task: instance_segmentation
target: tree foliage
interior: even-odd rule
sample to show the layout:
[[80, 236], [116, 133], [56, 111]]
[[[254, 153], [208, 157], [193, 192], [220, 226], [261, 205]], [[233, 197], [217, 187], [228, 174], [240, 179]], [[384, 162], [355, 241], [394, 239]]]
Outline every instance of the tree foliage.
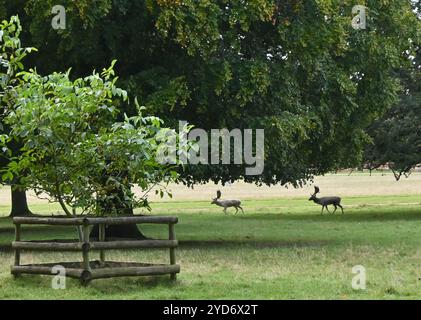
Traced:
[[[7, 98], [2, 122], [10, 128], [9, 132], [1, 136], [3, 150], [11, 159], [2, 175], [3, 181], [13, 181], [16, 176], [21, 177], [19, 184], [25, 188], [34, 190], [39, 196], [47, 196], [50, 200], [59, 202], [67, 215], [72, 215], [71, 208], [82, 208], [82, 213], [113, 214], [121, 213], [120, 208], [148, 207], [147, 194], [154, 185], [167, 183], [176, 179], [177, 175], [170, 166], [160, 162], [157, 154], [161, 148], [167, 148], [170, 139], [177, 139], [190, 128], [186, 127], [177, 135], [172, 129], [162, 127], [162, 120], [153, 116], [143, 116], [141, 107], [135, 102], [137, 114], [131, 117], [124, 115], [124, 121], [118, 122], [119, 105], [128, 102], [127, 92], [117, 86], [113, 62], [110, 67], [85, 78], [70, 79], [70, 70], [66, 73], [53, 73], [47, 76], [42, 76], [35, 70], [23, 71], [15, 75], [21, 81], [12, 87], [7, 85], [5, 89], [13, 88], [13, 99]], [[15, 17], [2, 24], [3, 52], [8, 48], [15, 50], [13, 55], [2, 54], [2, 62], [8, 71], [2, 77], [2, 83], [10, 83], [8, 75], [21, 68], [18, 57], [22, 58], [28, 50], [20, 49], [19, 36], [19, 20]], [[18, 140], [22, 145], [17, 155], [8, 149], [9, 141]], [[131, 190], [135, 185], [145, 193], [140, 198]], [[189, 145], [185, 144], [185, 148], [178, 151], [187, 153]]]
[[[135, 208], [147, 206], [146, 197], [137, 198], [131, 189], [136, 185], [145, 192], [158, 183], [166, 183], [177, 178], [177, 174], [164, 165], [157, 161], [156, 154], [162, 144], [168, 143], [163, 132], [171, 129], [161, 128], [161, 119], [152, 116], [146, 117], [141, 115], [126, 117], [123, 122], [115, 122], [115, 99], [124, 98], [127, 93], [115, 86], [116, 78], [112, 77], [113, 68], [102, 71], [101, 75], [95, 73], [91, 76], [73, 81], [69, 80], [69, 74], [55, 73], [44, 78], [33, 71], [23, 73], [24, 85], [19, 88], [17, 101], [13, 109], [9, 111], [4, 121], [11, 127], [10, 137], [17, 137], [24, 142], [21, 155], [9, 164], [5, 176], [26, 173], [22, 181], [26, 188], [33, 189], [39, 195], [46, 194], [52, 199], [59, 202], [67, 214], [72, 215], [66, 206], [83, 208], [83, 212], [103, 214], [103, 207], [99, 203], [114, 203], [114, 208], [107, 208], [107, 214], [118, 213], [118, 208], [125, 207]], [[116, 194], [113, 190], [121, 190], [121, 195]]]
[[[138, 96], [147, 108], [174, 126], [177, 119], [184, 119], [201, 128], [265, 128], [265, 170], [261, 176], [244, 176], [244, 165], [190, 166], [180, 171], [185, 182], [228, 181], [243, 178], [247, 181], [259, 183], [301, 183], [315, 174], [321, 174], [338, 168], [353, 166], [362, 160], [363, 148], [368, 139], [364, 129], [396, 102], [400, 87], [396, 70], [409, 66], [408, 55], [416, 49], [415, 40], [419, 38], [420, 25], [409, 1], [396, 0], [382, 1], [366, 0], [368, 18], [366, 30], [354, 30], [351, 25], [352, 8], [357, 2], [349, 0], [288, 1], [266, 0], [169, 1], [165, 0], [97, 0], [93, 6], [86, 0], [62, 1], [67, 10], [67, 29], [58, 31], [50, 27], [52, 0], [30, 0], [25, 5], [5, 4], [24, 14], [31, 31], [24, 36], [41, 48], [43, 53], [37, 56], [35, 65], [46, 72], [75, 66], [75, 75], [86, 74], [87, 70], [116, 58], [120, 61], [118, 72], [129, 93]], [[126, 113], [136, 112], [129, 108]]]
[[[30, 47], [22, 47], [20, 39], [22, 28], [19, 20], [16, 16], [12, 16], [9, 20], [2, 21], [0, 25], [0, 121], [0, 132], [8, 134], [11, 129], [3, 122], [3, 118], [7, 109], [14, 105], [16, 98], [16, 87], [20, 85], [22, 81], [18, 73], [24, 69], [23, 62], [26, 56], [30, 53], [37, 50]], [[11, 216], [27, 215], [32, 214], [27, 205], [25, 189], [20, 188], [19, 181], [19, 177], [15, 177], [12, 181], [8, 181], [11, 185], [12, 201]], [[11, 154], [19, 154], [21, 144], [19, 140], [14, 139], [8, 143], [8, 154], [0, 153], [0, 167], [8, 165]], [[4, 3], [0, 3], [0, 11], [4, 7]], [[7, 182], [1, 179], [2, 183]]]
[[419, 96], [407, 96], [403, 97], [398, 105], [390, 110], [386, 115], [376, 122], [370, 127], [369, 132], [373, 139], [372, 143], [366, 150], [366, 160], [371, 167], [377, 167], [381, 165], [388, 165], [393, 172], [396, 180], [400, 179], [402, 175], [408, 176], [413, 168], [421, 162], [421, 97]]
[[403, 88], [399, 101], [382, 117], [374, 122], [368, 129], [368, 133], [373, 141], [366, 147], [364, 160], [366, 167], [373, 169], [386, 164], [394, 173], [396, 180], [398, 180], [403, 176], [408, 177], [415, 166], [421, 163], [421, 63], [421, 58], [419, 49], [416, 55], [411, 57], [412, 67], [409, 71], [401, 71], [399, 74]]
[[[24, 70], [23, 61], [27, 55], [37, 49], [30, 47], [22, 47], [20, 37], [22, 30], [22, 28], [18, 17], [12, 16], [9, 21], [5, 20], [1, 22], [0, 27], [0, 100], [1, 116], [4, 116], [4, 111], [11, 108], [15, 104], [17, 97], [16, 89], [22, 82], [19, 72]], [[2, 120], [0, 129], [3, 131], [7, 131]]]

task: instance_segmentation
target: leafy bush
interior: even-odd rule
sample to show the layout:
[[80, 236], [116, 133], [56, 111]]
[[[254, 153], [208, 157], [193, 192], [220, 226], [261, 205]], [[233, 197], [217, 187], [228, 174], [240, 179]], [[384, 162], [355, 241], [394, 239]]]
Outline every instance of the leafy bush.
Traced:
[[[9, 127], [10, 131], [2, 136], [3, 151], [7, 153], [11, 160], [3, 173], [2, 179], [11, 181], [17, 176], [21, 177], [20, 182], [24, 188], [32, 189], [40, 196], [45, 196], [52, 201], [58, 201], [67, 215], [72, 215], [71, 208], [81, 208], [82, 213], [111, 214], [122, 213], [123, 208], [148, 207], [147, 195], [153, 186], [161, 185], [161, 197], [166, 190], [164, 184], [177, 179], [177, 174], [173, 169], [179, 162], [169, 165], [158, 160], [157, 153], [173, 145], [190, 129], [187, 125], [178, 134], [173, 130], [162, 127], [162, 120], [156, 117], [142, 115], [143, 108], [135, 101], [137, 114], [130, 117], [124, 115], [124, 121], [117, 122], [119, 114], [118, 109], [121, 104], [129, 102], [126, 91], [116, 86], [117, 78], [114, 71], [115, 60], [112, 65], [100, 74], [95, 72], [88, 77], [71, 80], [71, 71], [42, 76], [35, 70], [23, 71], [16, 75], [21, 81], [14, 87], [13, 98], [5, 107], [3, 123]], [[13, 37], [0, 44], [2, 53], [9, 47], [20, 51], [16, 32]], [[7, 145], [13, 140], [21, 140], [22, 146], [18, 155], [12, 154]], [[3, 23], [2, 30], [19, 30], [18, 19], [12, 19], [11, 24]], [[181, 150], [177, 150], [178, 154], [184, 153], [187, 157], [189, 143], [184, 143]], [[131, 190], [136, 185], [143, 191], [143, 195], [138, 196]], [[7, 61], [8, 55], [3, 55], [3, 65], [11, 65], [11, 60]], [[7, 74], [1, 74], [2, 80], [7, 79]], [[7, 34], [3, 31], [3, 39]], [[21, 50], [23, 58], [25, 50]]]

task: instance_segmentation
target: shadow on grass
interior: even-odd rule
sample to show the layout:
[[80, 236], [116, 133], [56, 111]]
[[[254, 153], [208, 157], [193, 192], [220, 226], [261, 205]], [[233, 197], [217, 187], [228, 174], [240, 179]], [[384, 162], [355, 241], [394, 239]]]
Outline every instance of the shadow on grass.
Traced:
[[[22, 228], [23, 230], [27, 230], [31, 232], [43, 232], [51, 230], [51, 227], [47, 226], [33, 226], [27, 227], [29, 226], [23, 226]], [[0, 227], [0, 234], [8, 233], [9, 234], [14, 234], [15, 230], [15, 228], [13, 225], [11, 226]], [[66, 227], [61, 227], [53, 226], [57, 229], [56, 230], [65, 230]], [[68, 227], [67, 227], [67, 228], [71, 229]]]
[[[334, 245], [337, 242], [329, 240], [282, 240], [278, 241], [254, 240], [179, 240], [179, 247], [184, 250], [199, 249], [223, 249], [236, 250], [247, 247], [250, 248], [264, 249], [281, 248], [291, 248], [310, 247], [316, 248], [324, 246]], [[13, 252], [11, 244], [0, 244], [0, 252]]]
[[12, 252], [13, 250], [11, 244], [2, 244], [4, 243], [0, 244], [0, 252]]
[[109, 292], [110, 288], [117, 291], [124, 292], [139, 292], [139, 288], [145, 289], [152, 288], [160, 287], [160, 286], [169, 288], [177, 286], [179, 282], [170, 279], [170, 275], [158, 275], [154, 276], [150, 276], [128, 277], [117, 277], [113, 279], [100, 279], [94, 280], [87, 286], [88, 290], [93, 290], [105, 293]]
[[261, 249], [280, 248], [310, 247], [318, 247], [332, 245], [335, 241], [321, 240], [282, 240], [278, 241], [254, 240], [180, 240], [179, 245], [181, 249], [237, 249], [245, 247], [257, 248]]
[[326, 222], [336, 222], [340, 223], [353, 222], [372, 222], [395, 221], [401, 220], [404, 221], [417, 221], [421, 220], [421, 209], [416, 209], [412, 211], [405, 211], [381, 212], [380, 211], [371, 213], [367, 212], [363, 213], [355, 212], [341, 214], [339, 211], [334, 214], [330, 213], [326, 213], [322, 215], [320, 213], [308, 214], [285, 214], [281, 213], [255, 214], [241, 216], [241, 220], [258, 220], [262, 221], [266, 220], [291, 221], [297, 221]]

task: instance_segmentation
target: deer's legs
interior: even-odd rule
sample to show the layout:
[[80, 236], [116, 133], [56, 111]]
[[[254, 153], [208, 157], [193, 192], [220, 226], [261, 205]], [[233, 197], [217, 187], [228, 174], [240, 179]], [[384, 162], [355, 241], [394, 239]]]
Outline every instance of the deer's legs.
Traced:
[[334, 208], [333, 215], [337, 210], [337, 206], [338, 205], [334, 204]]
[[324, 210], [324, 206], [322, 206], [321, 215], [323, 215]]
[[236, 214], [238, 213], [238, 207], [235, 207], [236, 209], [235, 215]]
[[227, 210], [226, 212], [227, 208], [225, 206], [223, 210], [223, 211], [226, 216], [227, 214]]
[[328, 208], [327, 205], [325, 207], [329, 214], [330, 213], [331, 213]]
[[338, 205], [341, 209], [343, 215], [344, 213], [344, 211], [342, 205], [338, 204]]
[[240, 208], [243, 214], [244, 214], [243, 208], [240, 206], [237, 207]]

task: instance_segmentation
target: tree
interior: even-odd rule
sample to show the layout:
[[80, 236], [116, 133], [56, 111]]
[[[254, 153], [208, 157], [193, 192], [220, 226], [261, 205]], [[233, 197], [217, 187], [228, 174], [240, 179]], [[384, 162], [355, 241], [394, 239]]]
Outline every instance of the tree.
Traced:
[[[414, 53], [406, 52], [408, 59], [411, 63], [410, 68], [398, 70], [396, 74], [400, 81], [402, 86], [398, 102], [381, 117], [372, 124], [368, 129], [368, 133], [373, 141], [367, 147], [365, 151], [364, 159], [366, 166], [374, 168], [383, 165], [387, 164], [394, 174], [395, 179], [399, 181], [402, 176], [408, 177], [415, 166], [421, 163], [421, 80], [421, 65], [420, 42], [419, 38], [415, 38], [411, 41], [416, 49]], [[420, 14], [421, 4], [418, 0], [411, 3], [420, 20], [419, 12]]]
[[[14, 16], [8, 21], [3, 21], [0, 25], [0, 118], [3, 119], [5, 110], [9, 109], [15, 104], [16, 98], [16, 87], [20, 85], [22, 81], [18, 73], [24, 69], [22, 61], [28, 54], [36, 49], [28, 47], [22, 47], [19, 37], [22, 30], [18, 17]], [[27, 205], [26, 193], [20, 182], [20, 176], [16, 176], [9, 180], [11, 187], [11, 191], [12, 207], [10, 216], [19, 216], [32, 214]], [[18, 138], [9, 142], [8, 146], [9, 154], [3, 153], [0, 157], [0, 165], [3, 167], [9, 163], [10, 157], [14, 154], [18, 154], [21, 143]], [[10, 127], [1, 120], [0, 132], [7, 133], [10, 131]], [[2, 182], [6, 182], [6, 177], [2, 177]]]
[[[25, 11], [30, 33], [25, 34], [25, 39], [29, 39], [42, 49], [43, 53], [37, 56], [34, 65], [45, 72], [75, 66], [75, 75], [85, 74], [92, 68], [100, 68], [99, 63], [117, 58], [120, 62], [121, 82], [130, 94], [138, 96], [147, 108], [162, 118], [173, 127], [178, 119], [184, 119], [201, 128], [241, 128], [265, 128], [265, 171], [260, 176], [244, 176], [244, 165], [189, 166], [179, 171], [184, 182], [192, 183], [209, 181], [222, 182], [244, 179], [248, 182], [272, 184], [276, 183], [300, 185], [314, 175], [345, 167], [356, 166], [362, 159], [364, 145], [369, 139], [364, 129], [395, 103], [400, 89], [395, 70], [406, 68], [409, 63], [406, 52], [412, 53], [415, 49], [413, 40], [419, 37], [420, 25], [409, 1], [393, 0], [386, 2], [367, 0], [367, 29], [355, 30], [351, 27], [353, 1], [251, 0], [185, 1], [147, 0], [125, 1], [99, 0], [92, 7], [87, 0], [64, 1], [67, 14], [67, 26], [65, 30], [54, 30], [50, 27], [52, 0], [31, 0], [24, 5], [5, 3], [12, 10]], [[126, 109], [127, 114], [136, 110]]]
[[[56, 73], [43, 77], [34, 70], [20, 73], [24, 82], [16, 88], [16, 100], [14, 105], [6, 111], [6, 115], [3, 121], [11, 128], [9, 135], [1, 137], [4, 142], [17, 137], [23, 144], [20, 154], [12, 158], [4, 175], [8, 179], [25, 174], [21, 180], [23, 186], [34, 191], [39, 196], [46, 195], [49, 200], [58, 202], [67, 216], [74, 216], [73, 210], [78, 209], [80, 214], [114, 215], [131, 214], [135, 208], [148, 207], [147, 195], [153, 186], [161, 186], [161, 195], [165, 190], [165, 184], [178, 178], [177, 173], [158, 156], [167, 150], [173, 141], [188, 131], [187, 125], [181, 133], [175, 133], [172, 129], [162, 127], [162, 120], [153, 116], [145, 116], [141, 114], [142, 108], [135, 102], [139, 114], [129, 117], [124, 115], [124, 121], [116, 122], [117, 105], [127, 100], [127, 93], [115, 85], [117, 79], [114, 74], [114, 63], [100, 74], [94, 73], [90, 76], [70, 81], [70, 70], [66, 73]], [[135, 185], [145, 193], [138, 197], [132, 190]]]
[[402, 74], [401, 77], [405, 89], [398, 103], [394, 106], [382, 117], [369, 127], [368, 132], [372, 139], [372, 143], [367, 146], [365, 153], [365, 162], [377, 166], [383, 165], [387, 164], [394, 174], [395, 179], [399, 181], [402, 176], [408, 177], [415, 166], [421, 163], [421, 88], [420, 83], [421, 75], [417, 59], [414, 59], [414, 66], [413, 71], [409, 74]]
[[394, 174], [396, 180], [399, 180], [403, 175], [408, 177], [411, 171], [417, 164], [421, 163], [421, 136], [420, 117], [421, 111], [420, 104], [421, 100], [420, 97], [403, 97], [400, 104], [392, 109], [381, 119], [372, 126], [371, 125], [369, 133], [373, 136], [373, 144], [369, 146], [367, 153], [371, 153], [373, 159], [379, 164], [387, 164]]

